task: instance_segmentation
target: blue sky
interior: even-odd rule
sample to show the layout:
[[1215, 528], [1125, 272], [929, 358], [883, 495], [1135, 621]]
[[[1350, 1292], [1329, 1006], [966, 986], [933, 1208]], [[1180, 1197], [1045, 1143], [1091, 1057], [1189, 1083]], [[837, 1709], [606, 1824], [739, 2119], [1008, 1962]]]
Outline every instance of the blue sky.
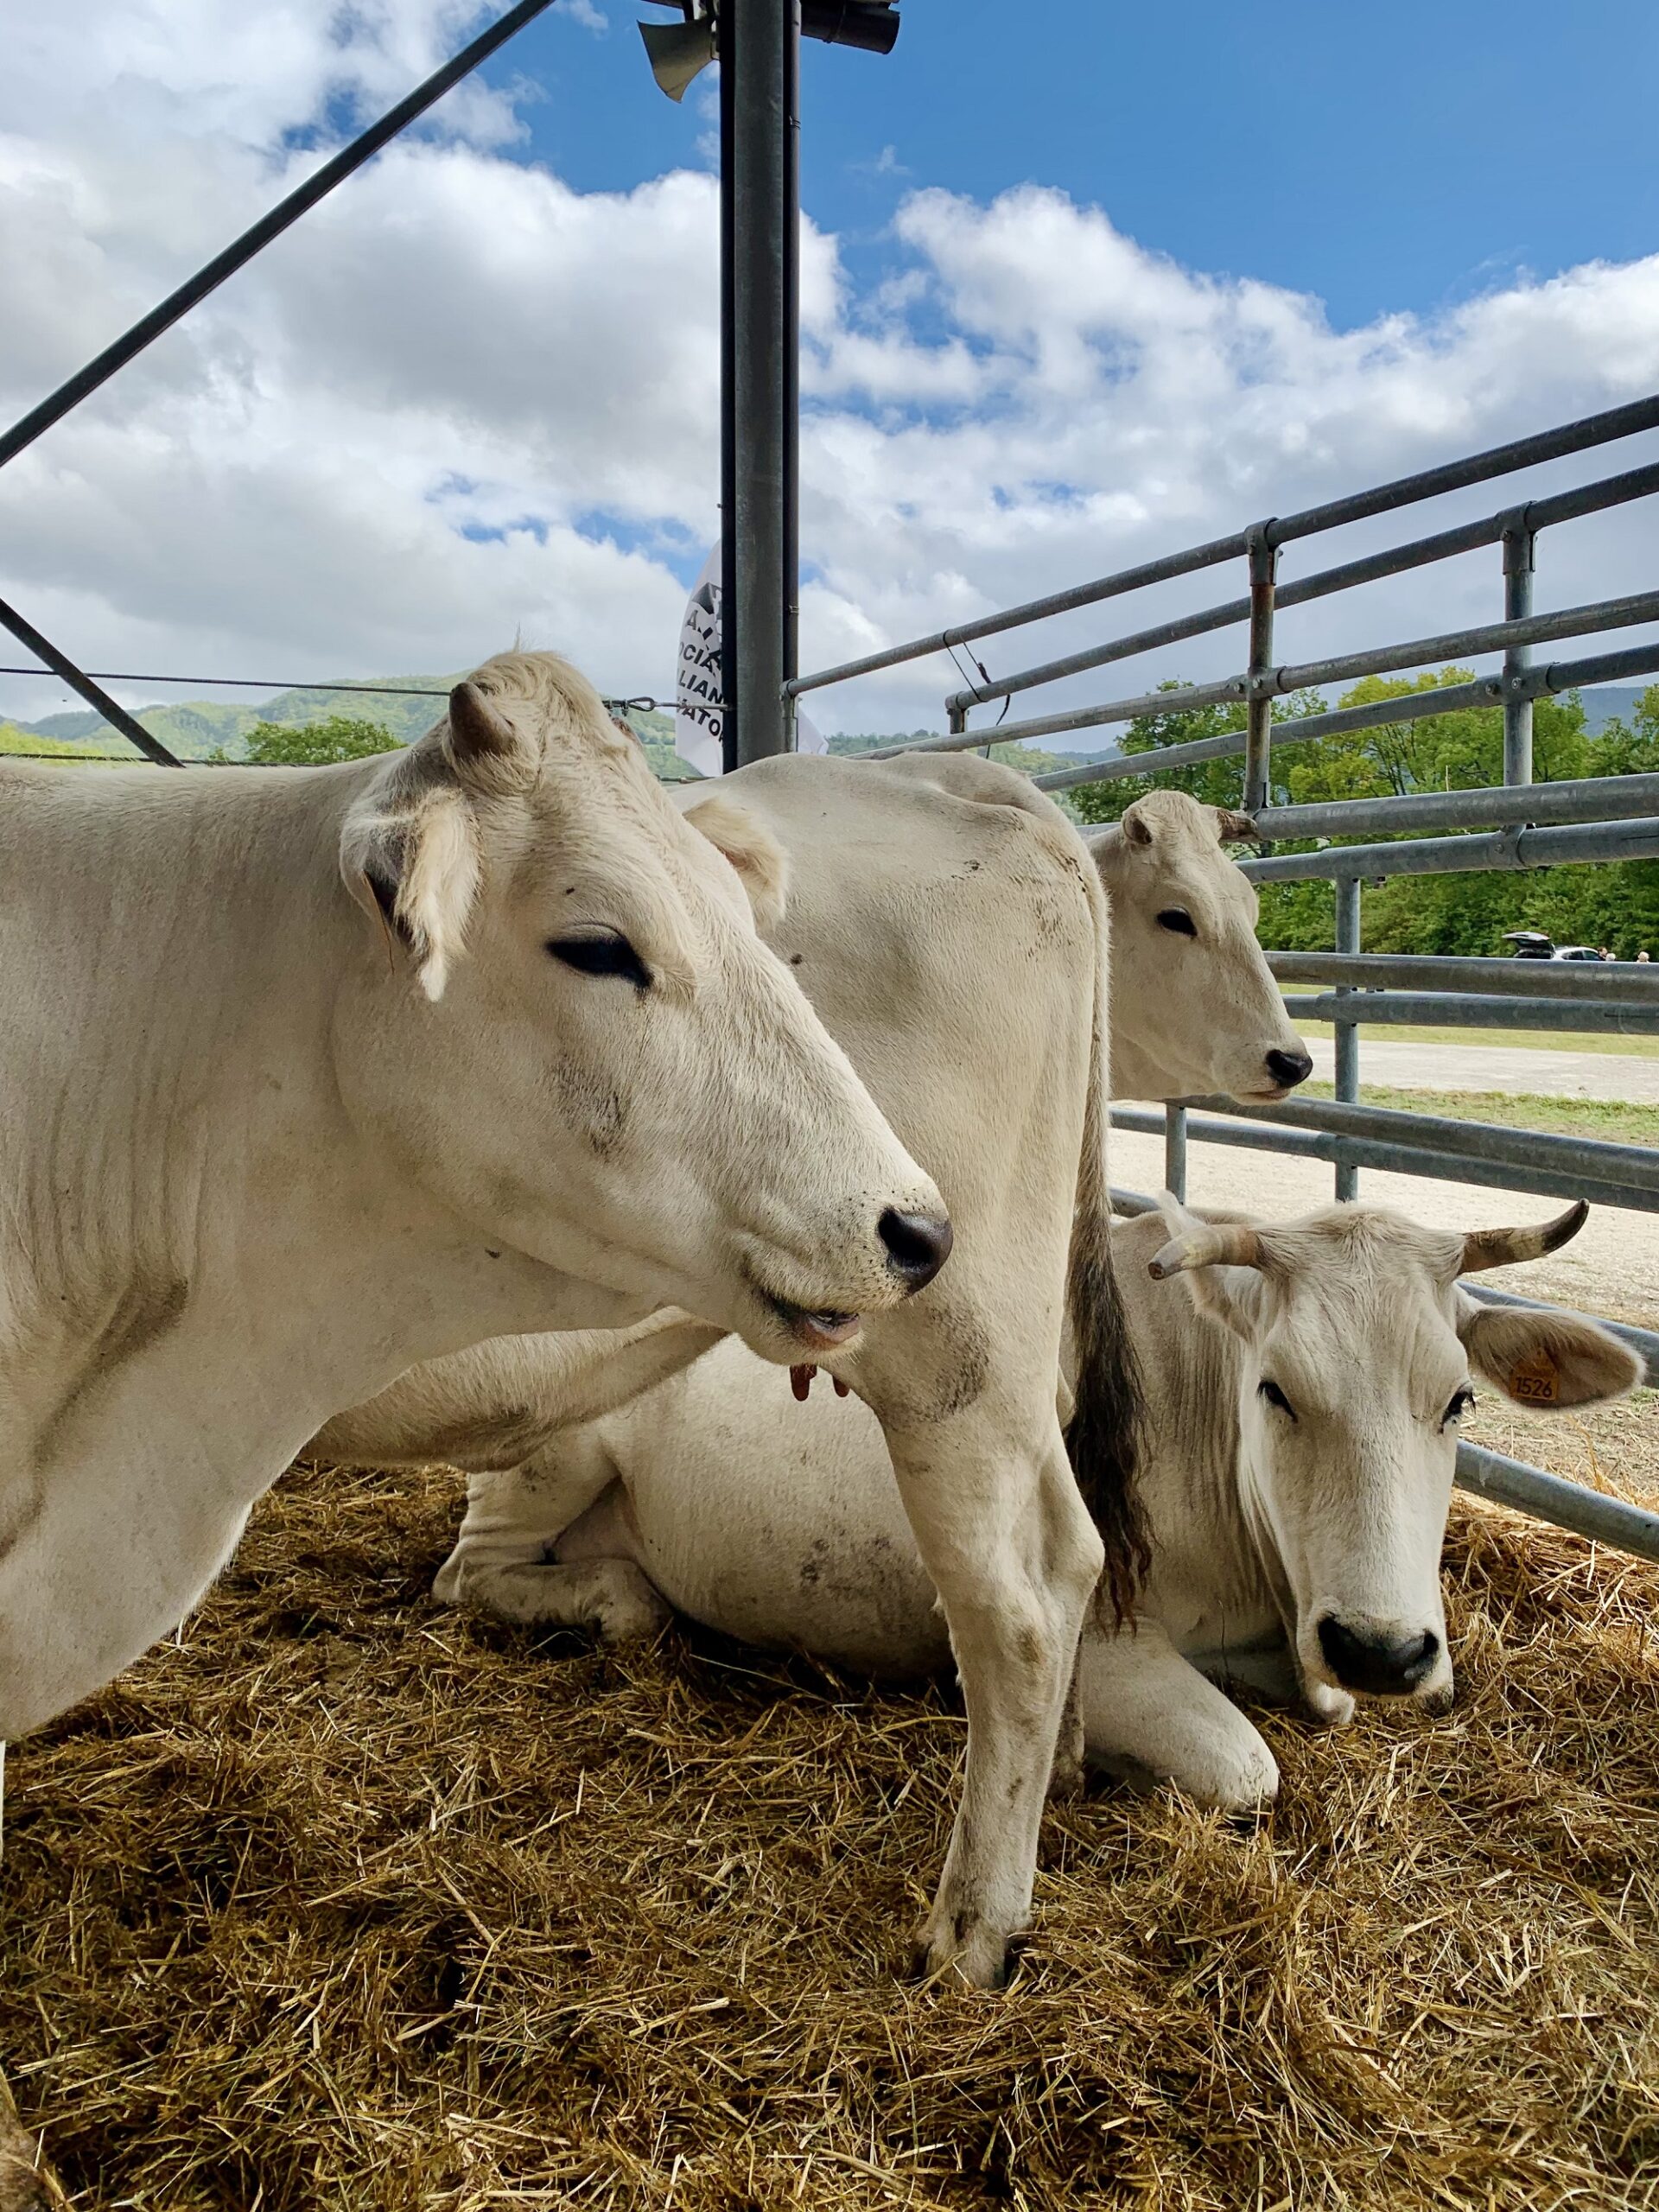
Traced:
[[[1659, 187], [1652, 152], [1659, 3], [1397, 0], [1387, 11], [1289, 0], [1271, 12], [1198, 0], [1160, 10], [908, 0], [893, 56], [805, 48], [802, 659], [819, 667], [1659, 388]], [[644, 4], [562, 0], [418, 134], [398, 143], [0, 478], [0, 592], [94, 667], [365, 677], [471, 664], [515, 635], [568, 650], [607, 690], [663, 692], [671, 682], [686, 582], [719, 525], [713, 85], [675, 107], [654, 89], [634, 25]], [[0, 414], [18, 415], [264, 209], [356, 118], [380, 112], [500, 5], [493, 0], [76, 0], [73, 9], [15, 5], [0, 86]], [[1497, 570], [1478, 556], [1286, 615], [1289, 658], [1494, 619]], [[1539, 605], [1568, 606], [1651, 581], [1652, 512], [1631, 508], [1550, 534]], [[925, 664], [820, 697], [826, 728], [937, 727], [950, 671]], [[1659, 455], [1656, 434], [1504, 486], [1504, 499]], [[991, 662], [1045, 658], [1097, 633], [1092, 615], [1007, 642]], [[1218, 637], [1122, 680], [1223, 673], [1237, 640]], [[1136, 627], [1215, 592], [1203, 576], [1122, 609]], [[0, 710], [33, 715], [61, 703], [54, 683], [8, 678]], [[1365, 527], [1286, 557], [1287, 572], [1369, 544]], [[1423, 513], [1425, 529], [1492, 505], [1484, 490]]]
[[[1272, 9], [1205, 0], [1145, 9], [1049, 0], [997, 7], [982, 0], [904, 0], [899, 45], [885, 60], [806, 42], [804, 109], [804, 203], [855, 264], [883, 255], [883, 231], [904, 190], [921, 182], [987, 200], [1011, 185], [1037, 181], [1107, 208], [1117, 227], [1191, 268], [1262, 279], [1319, 296], [1339, 329], [1402, 308], [1431, 313], [1527, 271], [1542, 276], [1594, 258], [1631, 260], [1659, 245], [1655, 98], [1659, 81], [1659, 6], [1648, 0], [1394, 0], [1385, 10], [1324, 0], [1281, 0]], [[665, 10], [602, 3], [608, 30], [601, 37], [556, 6], [490, 73], [499, 83], [518, 70], [539, 79], [545, 97], [524, 108], [529, 153], [585, 189], [624, 189], [678, 162], [695, 163], [709, 126], [694, 90], [678, 111], [651, 85], [634, 22]]]

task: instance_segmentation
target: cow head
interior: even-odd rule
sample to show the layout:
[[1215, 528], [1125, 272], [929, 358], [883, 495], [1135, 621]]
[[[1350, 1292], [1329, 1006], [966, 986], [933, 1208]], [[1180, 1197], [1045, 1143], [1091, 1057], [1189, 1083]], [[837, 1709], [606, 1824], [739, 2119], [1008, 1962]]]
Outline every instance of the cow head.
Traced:
[[1132, 803], [1116, 828], [1090, 840], [1110, 902], [1112, 927], [1111, 1077], [1113, 1096], [1154, 1099], [1226, 1092], [1243, 1099], [1279, 1099], [1311, 1072], [1312, 1060], [1285, 1014], [1281, 998], [1255, 935], [1259, 900], [1254, 887], [1223, 851], [1223, 843], [1255, 836], [1249, 817], [1201, 804], [1179, 791], [1155, 791]]
[[673, 1304], [739, 1332], [764, 1355], [789, 1361], [851, 1338], [859, 1314], [892, 1305], [930, 1278], [948, 1252], [949, 1230], [937, 1190], [902, 1149], [787, 969], [757, 937], [753, 905], [772, 913], [785, 892], [784, 856], [767, 832], [723, 794], [682, 819], [586, 682], [553, 655], [510, 653], [490, 662], [453, 692], [448, 718], [412, 748], [375, 765], [347, 810], [340, 873], [363, 914], [336, 1025], [336, 1055], [349, 1108], [410, 1175], [494, 1249], [505, 1246], [647, 1309]]
[[1481, 1306], [1459, 1287], [1461, 1274], [1541, 1255], [1575, 1234], [1588, 1211], [1580, 1205], [1544, 1229], [1490, 1231], [1466, 1237], [1424, 1229], [1382, 1206], [1339, 1205], [1284, 1226], [1201, 1220], [1166, 1195], [1160, 1202], [1171, 1237], [1150, 1264], [1155, 1278], [1181, 1273], [1198, 1315], [1236, 1339], [1238, 1477], [1242, 1510], [1282, 1615], [1310, 1706], [1325, 1719], [1347, 1719], [1353, 1692], [1411, 1696], [1439, 1711], [1450, 1704], [1453, 1688], [1438, 1570], [1461, 1423], [1472, 1405], [1474, 1376], [1522, 1403], [1560, 1409], [1618, 1397], [1634, 1388], [1643, 1371], [1636, 1355], [1603, 1328], [1567, 1313]]

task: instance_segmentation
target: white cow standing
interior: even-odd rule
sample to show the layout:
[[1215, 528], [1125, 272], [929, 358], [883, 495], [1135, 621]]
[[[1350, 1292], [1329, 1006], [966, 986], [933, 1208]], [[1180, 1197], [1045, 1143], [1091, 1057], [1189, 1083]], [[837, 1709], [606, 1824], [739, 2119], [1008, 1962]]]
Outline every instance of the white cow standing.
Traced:
[[[798, 758], [759, 763], [725, 783], [790, 855], [790, 902], [769, 931], [893, 1122], [937, 1174], [958, 1232], [950, 1270], [902, 1313], [870, 1320], [859, 1354], [822, 1360], [874, 1410], [893, 1510], [945, 1605], [970, 1719], [964, 1793], [944, 1879], [921, 1940], [925, 1961], [994, 1982], [1029, 1907], [1039, 1824], [1060, 1712], [1101, 1545], [1081, 1513], [1054, 1404], [1062, 1315], [1069, 1294], [1084, 1347], [1071, 1448], [1107, 1540], [1120, 1601], [1136, 1533], [1128, 1484], [1131, 1422], [1109, 1263], [1104, 1154], [1104, 881], [1147, 941], [1142, 967], [1164, 1030], [1181, 1041], [1178, 1079], [1275, 1097], [1309, 1068], [1254, 938], [1255, 893], [1219, 844], [1249, 826], [1176, 793], [1141, 801], [1090, 860], [1071, 826], [1020, 775], [981, 760], [910, 759], [880, 764]], [[318, 1455], [384, 1465], [443, 1459], [480, 1471], [528, 1462], [533, 1483], [565, 1394], [549, 1339], [503, 1340], [415, 1370], [315, 1440]], [[546, 1565], [546, 1536], [578, 1518], [604, 1485], [559, 1446], [547, 1465], [569, 1475], [554, 1497], [546, 1481], [517, 1527], [514, 1477], [483, 1474], [442, 1590], [516, 1619], [589, 1621], [613, 1635], [656, 1624], [661, 1604], [626, 1563]], [[687, 1363], [715, 1339], [665, 1316], [618, 1342], [618, 1398]], [[789, 1474], [811, 1493], [819, 1480], [810, 1455], [792, 1457]]]
[[[1459, 1274], [1540, 1256], [1574, 1234], [1586, 1210], [1577, 1206], [1549, 1227], [1459, 1236], [1423, 1229], [1380, 1205], [1334, 1205], [1285, 1225], [1192, 1215], [1166, 1197], [1163, 1210], [1115, 1230], [1115, 1255], [1147, 1391], [1148, 1440], [1141, 1478], [1153, 1562], [1129, 1630], [1096, 1612], [1084, 1628], [1077, 1673], [1086, 1758], [1108, 1770], [1173, 1783], [1197, 1802], [1240, 1810], [1273, 1797], [1279, 1776], [1268, 1746], [1219, 1682], [1301, 1703], [1324, 1723], [1347, 1723], [1357, 1692], [1408, 1697], [1443, 1711], [1453, 1688], [1438, 1569], [1461, 1421], [1472, 1402], [1471, 1374], [1529, 1405], [1567, 1408], [1625, 1394], [1643, 1372], [1635, 1354], [1606, 1331], [1571, 1315], [1481, 1306], [1458, 1287]], [[798, 1404], [783, 1376], [730, 1341], [630, 1406], [550, 1446], [524, 1469], [473, 1484], [468, 1513], [482, 1566], [494, 1522], [505, 1573], [521, 1575], [539, 1510], [545, 1575], [607, 1580], [636, 1632], [656, 1627], [671, 1608], [747, 1643], [804, 1651], [858, 1672], [908, 1679], [946, 1668], [952, 1646], [893, 1491], [879, 1428], [865, 1408], [821, 1390]], [[573, 1527], [564, 1504], [578, 1491], [597, 1500]]]
[[[251, 1505], [322, 1421], [420, 1360], [500, 1332], [626, 1325], [671, 1300], [786, 1360], [905, 1296], [938, 1267], [949, 1239], [938, 1190], [903, 1150], [785, 969], [760, 941], [738, 874], [671, 806], [588, 685], [554, 656], [508, 654], [455, 689], [447, 720], [407, 753], [319, 770], [109, 772], [7, 766], [0, 823], [3, 972], [0, 1036], [0, 1738], [35, 1726], [109, 1680], [186, 1613], [232, 1552]], [[763, 887], [783, 870], [777, 845], [722, 792], [700, 819]]]

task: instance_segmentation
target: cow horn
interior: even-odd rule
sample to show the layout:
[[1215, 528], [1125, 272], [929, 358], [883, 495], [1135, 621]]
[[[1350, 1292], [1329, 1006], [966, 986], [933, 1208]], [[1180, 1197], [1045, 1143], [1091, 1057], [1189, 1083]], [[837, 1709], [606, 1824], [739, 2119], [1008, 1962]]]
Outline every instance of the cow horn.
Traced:
[[1160, 1249], [1150, 1262], [1148, 1271], [1153, 1279], [1161, 1281], [1179, 1272], [1217, 1264], [1257, 1268], [1265, 1264], [1258, 1231], [1245, 1224], [1207, 1224], [1195, 1231], [1173, 1239]]
[[1469, 1233], [1464, 1238], [1460, 1273], [1468, 1274], [1543, 1257], [1560, 1248], [1580, 1230], [1590, 1210], [1586, 1203], [1579, 1200], [1548, 1224]]

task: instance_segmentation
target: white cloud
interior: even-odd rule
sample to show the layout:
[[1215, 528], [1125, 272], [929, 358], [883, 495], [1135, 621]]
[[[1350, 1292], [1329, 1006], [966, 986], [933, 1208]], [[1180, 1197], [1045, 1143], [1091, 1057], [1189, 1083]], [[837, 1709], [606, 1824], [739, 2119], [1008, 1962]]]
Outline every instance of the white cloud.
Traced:
[[[603, 684], [635, 692], [668, 683], [682, 596], [664, 548], [689, 554], [717, 526], [716, 187], [684, 171], [616, 194], [583, 194], [518, 157], [512, 95], [475, 91], [351, 183], [0, 479], [4, 594], [92, 663], [302, 676], [441, 669], [483, 655], [514, 633], [567, 646]], [[923, 189], [902, 203], [887, 266], [861, 290], [828, 236], [809, 227], [804, 262], [804, 650], [809, 661], [837, 660], [1414, 467], [1634, 397], [1659, 385], [1659, 259], [1517, 280], [1443, 315], [1333, 331], [1316, 300], [1261, 283], [1189, 272], [1058, 194], [1026, 187], [988, 204]], [[253, 16], [224, 0], [85, 0], [76, 10], [31, 10], [0, 92], [0, 293], [10, 303], [0, 406], [19, 413], [302, 174], [319, 118], [384, 105], [475, 27], [477, 10], [442, 0], [382, 0], [340, 14], [329, 0], [283, 0]], [[1286, 655], [1497, 616], [1494, 554], [1285, 617]], [[1545, 539], [1541, 606], [1639, 587], [1648, 518], [1636, 509]], [[1006, 668], [1243, 587], [1235, 570], [987, 647]], [[933, 718], [954, 675], [939, 661], [823, 700], [825, 726], [880, 727]], [[1094, 696], [1169, 669], [1211, 674], [1240, 657], [1236, 636], [1087, 683]], [[1548, 484], [1646, 459], [1652, 439], [1543, 473]], [[57, 693], [7, 684], [0, 704], [44, 711]], [[1520, 496], [1502, 486], [1466, 495], [1460, 513]], [[1305, 573], [1328, 556], [1295, 548], [1285, 573]]]

